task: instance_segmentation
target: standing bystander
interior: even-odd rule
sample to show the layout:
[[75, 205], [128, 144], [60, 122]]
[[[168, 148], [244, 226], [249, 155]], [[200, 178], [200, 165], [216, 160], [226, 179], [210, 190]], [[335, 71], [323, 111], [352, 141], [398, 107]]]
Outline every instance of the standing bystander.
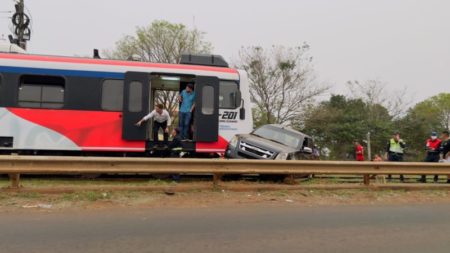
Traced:
[[[443, 162], [447, 162], [450, 163], [450, 144], [449, 131], [447, 130], [442, 132], [441, 141], [442, 139], [440, 151], [441, 151], [441, 158]], [[447, 183], [450, 183], [450, 175], [448, 175], [447, 178]]]
[[360, 141], [355, 140], [354, 143], [355, 151], [355, 155], [356, 161], [362, 161], [366, 160], [364, 158], [364, 150], [363, 146], [358, 142]]
[[[400, 134], [399, 132], [395, 132], [392, 137], [389, 141], [386, 148], [386, 160], [393, 162], [402, 162], [404, 158], [404, 151], [406, 147], [406, 146], [405, 142], [401, 139]], [[404, 181], [404, 176], [400, 174], [400, 179], [403, 183]], [[388, 175], [388, 179], [392, 179], [392, 175]]]
[[[426, 141], [426, 148], [427, 154], [425, 160], [425, 162], [439, 162], [440, 158], [440, 151], [441, 141], [438, 137], [438, 133], [433, 131], [430, 138]], [[423, 183], [426, 183], [426, 175], [422, 175], [421, 179], [419, 181]], [[434, 182], [438, 182], [438, 175], [434, 175]]]

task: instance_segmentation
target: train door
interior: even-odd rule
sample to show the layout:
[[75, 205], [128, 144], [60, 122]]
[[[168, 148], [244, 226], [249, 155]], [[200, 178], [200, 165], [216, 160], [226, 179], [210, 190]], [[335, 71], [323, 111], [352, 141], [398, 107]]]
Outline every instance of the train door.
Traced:
[[128, 72], [125, 74], [124, 91], [123, 122], [122, 125], [122, 139], [130, 141], [145, 141], [147, 138], [147, 127], [139, 127], [135, 125], [137, 122], [149, 112], [149, 102], [151, 88], [150, 77], [150, 73], [134, 72]]
[[216, 77], [196, 76], [195, 81], [195, 89], [196, 95], [194, 121], [195, 126], [194, 136], [195, 142], [217, 142], [219, 133], [219, 79]]

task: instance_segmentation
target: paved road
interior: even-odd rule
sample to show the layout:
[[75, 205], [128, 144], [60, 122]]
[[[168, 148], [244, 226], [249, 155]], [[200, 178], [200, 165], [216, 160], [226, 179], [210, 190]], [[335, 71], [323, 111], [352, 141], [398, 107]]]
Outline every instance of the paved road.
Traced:
[[450, 205], [413, 206], [357, 207], [327, 207], [311, 208], [286, 206], [280, 207], [258, 205], [232, 208], [209, 208], [168, 210], [160, 209], [153, 209], [125, 211], [105, 211], [74, 213], [42, 214], [43, 213], [0, 214], [0, 252], [187, 252], [256, 252], [260, 253], [269, 252], [383, 252], [408, 253], [421, 252], [446, 253], [450, 252]]

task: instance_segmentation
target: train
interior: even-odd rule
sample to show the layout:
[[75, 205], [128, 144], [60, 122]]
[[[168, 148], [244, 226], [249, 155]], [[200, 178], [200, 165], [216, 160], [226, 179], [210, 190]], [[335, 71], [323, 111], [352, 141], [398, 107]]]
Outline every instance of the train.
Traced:
[[251, 132], [253, 126], [249, 86], [249, 80], [245, 71], [229, 67], [224, 59], [217, 55], [183, 55], [179, 64], [170, 64], [90, 58], [38, 55], [19, 53], [0, 53], [0, 153], [39, 154], [76, 154], [147, 155], [152, 152], [156, 141], [151, 139], [151, 127], [137, 127], [136, 122], [151, 111], [155, 105], [157, 93], [162, 91], [179, 92], [185, 88], [188, 83], [194, 83], [197, 96], [195, 102], [196, 106], [193, 116], [191, 141], [183, 142], [183, 151], [198, 154], [223, 154], [234, 135]]

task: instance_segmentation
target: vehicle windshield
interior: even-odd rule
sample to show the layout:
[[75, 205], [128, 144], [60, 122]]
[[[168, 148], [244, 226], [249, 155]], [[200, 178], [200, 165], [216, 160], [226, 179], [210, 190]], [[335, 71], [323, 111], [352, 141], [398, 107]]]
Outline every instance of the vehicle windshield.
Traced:
[[267, 126], [263, 126], [257, 129], [253, 132], [253, 135], [279, 143], [293, 148], [298, 148], [302, 139], [302, 136], [294, 133], [290, 131], [276, 127], [268, 125]]

